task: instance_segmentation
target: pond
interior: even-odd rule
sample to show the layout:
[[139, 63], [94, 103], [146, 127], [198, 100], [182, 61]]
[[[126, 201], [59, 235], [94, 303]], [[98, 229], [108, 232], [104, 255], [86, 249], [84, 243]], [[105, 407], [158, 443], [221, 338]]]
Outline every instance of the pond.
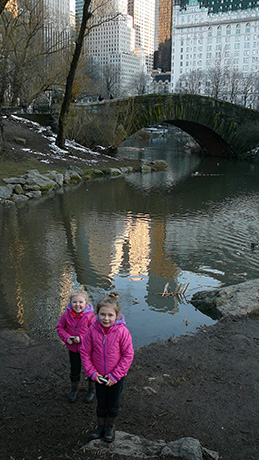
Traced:
[[[142, 174], [134, 173], [112, 179], [101, 179], [80, 185], [40, 199], [17, 205], [11, 208], [0, 207], [1, 230], [0, 251], [1, 258], [0, 279], [0, 327], [23, 330], [42, 337], [57, 338], [55, 327], [59, 317], [65, 308], [70, 290], [79, 284], [85, 284], [94, 304], [104, 295], [112, 290], [118, 291], [128, 327], [132, 334], [135, 347], [152, 342], [195, 332], [200, 326], [213, 324], [214, 320], [195, 310], [190, 301], [193, 294], [198, 291], [236, 283], [259, 277], [259, 249], [251, 250], [251, 242], [259, 242], [259, 196], [258, 165], [219, 158], [210, 158], [188, 153], [184, 149], [176, 136], [162, 135], [155, 132], [151, 137], [125, 143], [120, 149], [119, 155], [133, 158], [164, 159], [169, 163], [168, 171]], [[186, 289], [185, 295], [162, 297], [165, 283], [170, 283], [170, 292]]]

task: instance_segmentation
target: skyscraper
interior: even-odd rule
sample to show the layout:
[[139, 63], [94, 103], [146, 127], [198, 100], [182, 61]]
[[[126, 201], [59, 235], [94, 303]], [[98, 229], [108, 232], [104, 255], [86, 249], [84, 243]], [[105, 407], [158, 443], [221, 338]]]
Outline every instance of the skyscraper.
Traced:
[[59, 36], [59, 43], [58, 47], [67, 46], [70, 40], [70, 0], [43, 0], [44, 15], [45, 27], [45, 39], [52, 40], [54, 46], [58, 36]]
[[107, 3], [102, 0], [93, 0], [92, 7], [95, 12], [89, 22], [90, 32], [85, 39], [85, 49], [88, 57], [92, 59], [100, 70], [103, 75], [103, 79], [107, 81], [108, 78], [113, 81], [113, 92], [117, 95], [131, 94], [131, 89], [135, 78], [145, 70], [141, 54], [136, 52], [135, 39], [135, 30], [133, 27], [133, 18], [127, 14], [127, 0], [113, 0]]
[[83, 10], [84, 2], [84, 0], [75, 0], [75, 8], [76, 24], [77, 24], [81, 22]]
[[156, 26], [158, 30], [157, 33], [157, 44], [155, 54], [155, 59], [154, 68], [161, 68], [165, 72], [171, 70], [171, 52], [172, 30], [172, 0], [157, 0], [159, 6], [156, 21], [157, 22]]
[[143, 48], [146, 61], [147, 70], [151, 72], [153, 68], [155, 45], [155, 32], [156, 0], [128, 0], [128, 12], [133, 18], [133, 25], [136, 32], [136, 48]]

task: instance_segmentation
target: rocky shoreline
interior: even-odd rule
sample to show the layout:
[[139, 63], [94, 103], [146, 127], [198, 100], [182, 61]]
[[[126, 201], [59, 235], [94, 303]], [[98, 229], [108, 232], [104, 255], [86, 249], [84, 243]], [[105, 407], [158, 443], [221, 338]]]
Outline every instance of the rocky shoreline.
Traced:
[[66, 186], [71, 185], [76, 185], [83, 181], [87, 181], [104, 177], [115, 177], [135, 172], [139, 172], [143, 174], [158, 171], [165, 170], [168, 166], [164, 159], [150, 162], [142, 162], [139, 167], [127, 166], [85, 169], [80, 168], [79, 166], [71, 165], [63, 173], [53, 170], [48, 171], [46, 174], [41, 174], [37, 169], [28, 171], [25, 175], [17, 177], [4, 178], [3, 181], [6, 185], [0, 186], [0, 203], [6, 205], [11, 205], [16, 203], [28, 201], [29, 199], [38, 198], [47, 193], [62, 189]]

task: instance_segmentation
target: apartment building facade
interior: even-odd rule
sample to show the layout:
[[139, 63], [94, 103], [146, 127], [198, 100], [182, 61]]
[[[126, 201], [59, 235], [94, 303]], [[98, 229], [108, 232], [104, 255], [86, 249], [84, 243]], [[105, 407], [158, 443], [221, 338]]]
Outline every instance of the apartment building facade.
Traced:
[[[213, 10], [213, 2], [202, 2], [195, 0], [189, 0], [184, 7], [181, 1], [175, 0], [173, 7], [172, 50], [172, 70], [171, 91], [175, 91], [178, 82], [181, 76], [190, 74], [193, 70], [202, 71], [221, 63], [237, 72], [242, 72], [244, 76], [252, 72], [256, 73], [259, 69], [259, 49], [258, 45], [259, 39], [259, 2], [231, 2], [233, 7], [223, 11], [223, 2], [217, 2]], [[209, 6], [202, 6], [206, 3]], [[251, 5], [257, 3], [258, 6]], [[245, 9], [245, 3], [248, 5]]]

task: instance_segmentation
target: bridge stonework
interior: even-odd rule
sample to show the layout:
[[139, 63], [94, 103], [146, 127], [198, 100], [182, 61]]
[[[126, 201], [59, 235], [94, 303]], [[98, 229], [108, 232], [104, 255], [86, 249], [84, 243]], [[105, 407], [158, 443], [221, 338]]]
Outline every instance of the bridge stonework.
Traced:
[[[83, 122], [85, 139], [76, 139], [90, 146], [100, 144], [105, 146], [112, 145], [118, 145], [140, 129], [158, 123], [166, 122], [182, 129], [193, 137], [207, 154], [219, 156], [226, 156], [234, 158], [243, 158], [252, 150], [259, 146], [259, 112], [211, 98], [195, 95], [172, 94], [174, 95], [146, 95], [129, 98], [106, 101], [81, 107], [81, 122]], [[79, 107], [74, 107], [73, 111], [78, 111]], [[92, 132], [89, 138], [89, 128]]]

